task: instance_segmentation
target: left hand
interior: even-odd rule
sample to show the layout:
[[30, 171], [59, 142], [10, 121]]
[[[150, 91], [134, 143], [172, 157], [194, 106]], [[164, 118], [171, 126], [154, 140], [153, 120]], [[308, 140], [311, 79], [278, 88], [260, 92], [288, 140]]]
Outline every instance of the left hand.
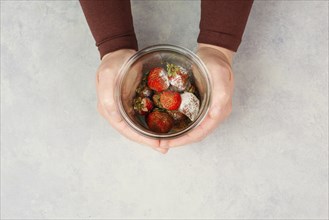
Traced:
[[212, 102], [208, 114], [200, 125], [182, 137], [170, 140], [160, 140], [160, 147], [165, 148], [177, 147], [201, 141], [205, 138], [218, 127], [219, 123], [229, 116], [232, 110], [232, 100], [234, 81], [232, 68], [231, 68], [234, 52], [224, 48], [206, 44], [199, 44], [198, 47], [197, 54], [205, 64], [209, 72], [212, 84]]
[[122, 49], [107, 54], [103, 57], [100, 65], [97, 72], [96, 79], [96, 85], [98, 100], [98, 110], [101, 115], [108, 121], [110, 125], [123, 135], [129, 139], [135, 142], [150, 146], [153, 149], [165, 154], [169, 149], [159, 148], [159, 140], [151, 139], [143, 136], [134, 131], [127, 125], [122, 117], [116, 104], [114, 95], [117, 76], [121, 67], [136, 51], [128, 49]]

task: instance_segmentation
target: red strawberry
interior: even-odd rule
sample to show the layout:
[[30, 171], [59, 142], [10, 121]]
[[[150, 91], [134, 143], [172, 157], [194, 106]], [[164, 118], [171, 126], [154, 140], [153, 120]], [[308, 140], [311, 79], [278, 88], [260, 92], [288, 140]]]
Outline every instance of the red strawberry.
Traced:
[[166, 133], [170, 131], [173, 128], [174, 122], [173, 118], [167, 113], [162, 111], [155, 110], [147, 115], [146, 118], [146, 122], [150, 130], [159, 133]]
[[178, 91], [184, 91], [188, 85], [189, 79], [188, 81], [189, 76], [188, 73], [183, 67], [175, 65], [176, 64], [169, 64], [168, 62], [167, 66], [168, 78], [171, 85]]
[[179, 107], [181, 103], [181, 97], [179, 93], [178, 92], [170, 91], [165, 91], [161, 93], [160, 98], [160, 102], [163, 108], [170, 110], [177, 110]]
[[148, 98], [147, 97], [141, 98], [143, 97], [139, 97], [134, 99], [134, 106], [133, 104], [134, 109], [138, 114], [143, 115], [147, 114], [149, 112], [153, 109], [153, 105], [152, 101]]
[[163, 68], [157, 67], [151, 70], [148, 76], [147, 83], [150, 88], [155, 91], [160, 92], [167, 89], [170, 85], [169, 82], [167, 73]]

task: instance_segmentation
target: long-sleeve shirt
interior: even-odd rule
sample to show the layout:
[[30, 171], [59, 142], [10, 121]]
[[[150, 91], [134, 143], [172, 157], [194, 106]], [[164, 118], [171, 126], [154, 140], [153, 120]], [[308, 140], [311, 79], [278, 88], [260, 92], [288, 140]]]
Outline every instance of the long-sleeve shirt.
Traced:
[[[106, 54], [121, 49], [133, 49], [138, 50], [138, 46], [136, 36], [134, 31], [130, 0], [98, 0], [94, 1], [88, 0], [79, 0], [91, 31], [95, 39], [101, 58]], [[201, 8], [200, 31], [197, 42], [200, 43], [210, 44], [223, 47], [236, 52], [240, 44], [252, 5], [253, 0], [201, 0]]]

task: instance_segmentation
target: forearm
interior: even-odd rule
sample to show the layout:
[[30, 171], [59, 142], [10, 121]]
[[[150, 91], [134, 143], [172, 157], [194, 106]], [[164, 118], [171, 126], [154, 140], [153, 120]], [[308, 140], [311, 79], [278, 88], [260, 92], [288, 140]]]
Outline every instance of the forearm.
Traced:
[[201, 12], [200, 29], [200, 33], [198, 39], [198, 43], [202, 43], [207, 44], [218, 46], [228, 49], [236, 52], [241, 42], [242, 36], [246, 25], [253, 1], [251, 0], [244, 0], [240, 1], [234, 0], [216, 0], [201, 0]]
[[132, 17], [131, 10], [130, 0], [114, 0], [110, 1], [102, 0], [93, 1], [87, 0], [80, 0], [81, 5], [87, 21], [100, 53], [101, 59], [105, 54], [121, 49], [133, 49], [137, 51], [138, 47], [133, 25], [133, 21]]

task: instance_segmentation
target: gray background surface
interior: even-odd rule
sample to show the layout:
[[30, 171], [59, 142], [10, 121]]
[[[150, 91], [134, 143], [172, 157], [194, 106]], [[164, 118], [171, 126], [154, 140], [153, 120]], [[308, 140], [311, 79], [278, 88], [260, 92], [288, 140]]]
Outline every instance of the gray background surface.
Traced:
[[[172, 150], [164, 156], [146, 147], [133, 143], [119, 135], [96, 111], [95, 87], [95, 71], [99, 62], [99, 57], [78, 1], [8, 1], [1, 4], [1, 218], [40, 219], [61, 218], [68, 219], [91, 218], [242, 218], [261, 219], [268, 218], [321, 219], [328, 218], [328, 1], [255, 1], [242, 43], [234, 63], [236, 83], [233, 115], [203, 142]], [[198, 1], [133, 1], [134, 22], [140, 48], [157, 43], [172, 43], [195, 49], [200, 10]]]

